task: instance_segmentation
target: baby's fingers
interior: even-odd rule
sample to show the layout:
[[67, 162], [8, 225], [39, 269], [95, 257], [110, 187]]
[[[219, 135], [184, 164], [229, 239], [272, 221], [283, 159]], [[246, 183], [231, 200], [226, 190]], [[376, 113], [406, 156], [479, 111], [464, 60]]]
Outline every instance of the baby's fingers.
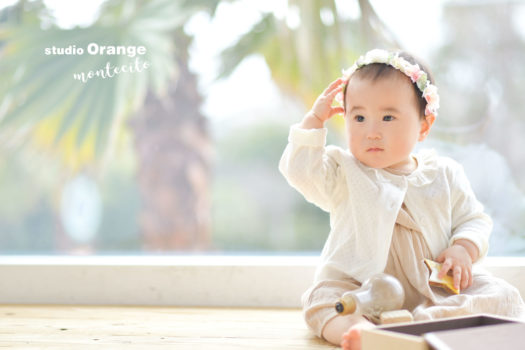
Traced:
[[333, 108], [332, 108], [330, 113], [331, 115], [332, 116], [338, 114], [344, 114], [344, 108], [342, 107], [335, 107]]
[[323, 95], [325, 95], [325, 96], [334, 91], [332, 90], [339, 88], [342, 83], [342, 78], [339, 78], [334, 81], [323, 91]]
[[466, 268], [463, 271], [461, 281], [461, 289], [463, 290], [468, 288], [472, 285], [473, 281], [472, 272], [470, 269]]
[[341, 86], [338, 87], [330, 92], [326, 95], [325, 96], [326, 100], [332, 102], [333, 102], [337, 94], [341, 92], [343, 87]]
[[443, 278], [448, 272], [452, 267], [452, 261], [450, 258], [446, 258], [442, 265], [442, 267], [438, 274], [439, 279], [440, 278]]

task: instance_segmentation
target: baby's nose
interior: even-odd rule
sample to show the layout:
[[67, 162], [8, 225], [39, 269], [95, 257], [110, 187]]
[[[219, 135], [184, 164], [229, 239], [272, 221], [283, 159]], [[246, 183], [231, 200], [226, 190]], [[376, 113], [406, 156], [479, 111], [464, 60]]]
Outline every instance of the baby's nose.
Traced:
[[367, 134], [367, 138], [371, 140], [377, 140], [382, 138], [381, 133], [379, 129], [375, 127], [371, 127], [368, 131]]

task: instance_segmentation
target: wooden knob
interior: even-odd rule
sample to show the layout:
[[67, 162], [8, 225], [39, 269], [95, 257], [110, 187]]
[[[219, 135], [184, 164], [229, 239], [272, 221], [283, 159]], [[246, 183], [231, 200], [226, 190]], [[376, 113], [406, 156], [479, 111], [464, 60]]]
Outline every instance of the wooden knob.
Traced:
[[356, 303], [354, 297], [350, 294], [346, 294], [336, 302], [335, 307], [336, 311], [341, 315], [345, 315], [354, 313], [356, 310]]

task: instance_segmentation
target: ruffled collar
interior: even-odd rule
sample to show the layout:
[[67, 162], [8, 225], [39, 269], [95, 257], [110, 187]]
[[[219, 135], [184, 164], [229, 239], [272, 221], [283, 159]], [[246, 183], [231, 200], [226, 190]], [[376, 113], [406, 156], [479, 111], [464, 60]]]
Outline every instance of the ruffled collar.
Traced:
[[417, 186], [423, 186], [432, 183], [435, 179], [437, 175], [438, 166], [437, 162], [438, 156], [436, 151], [432, 149], [424, 149], [413, 155], [417, 162], [417, 168], [413, 171], [409, 173], [404, 173], [399, 171], [382, 169], [376, 169], [378, 177], [383, 177], [389, 180], [399, 181], [399, 178], [402, 178], [412, 185]]
[[432, 149], [424, 149], [413, 155], [417, 162], [417, 168], [410, 173], [405, 174], [401, 173], [392, 172], [392, 170], [378, 169], [371, 168], [358, 161], [357, 162], [363, 171], [368, 173], [376, 178], [380, 182], [392, 183], [398, 186], [403, 186], [404, 182], [417, 187], [424, 186], [433, 182], [437, 176], [438, 170], [438, 155], [436, 151]]

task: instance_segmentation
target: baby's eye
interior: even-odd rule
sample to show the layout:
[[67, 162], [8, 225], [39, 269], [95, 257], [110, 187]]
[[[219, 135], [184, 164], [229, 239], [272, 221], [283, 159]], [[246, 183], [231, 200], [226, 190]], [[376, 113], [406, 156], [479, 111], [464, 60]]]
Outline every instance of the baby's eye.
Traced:
[[356, 117], [355, 115], [355, 120], [358, 122], [363, 122], [365, 118], [363, 117], [365, 116], [358, 115]]
[[394, 117], [390, 115], [387, 115], [383, 117], [383, 121], [391, 121], [395, 119]]

